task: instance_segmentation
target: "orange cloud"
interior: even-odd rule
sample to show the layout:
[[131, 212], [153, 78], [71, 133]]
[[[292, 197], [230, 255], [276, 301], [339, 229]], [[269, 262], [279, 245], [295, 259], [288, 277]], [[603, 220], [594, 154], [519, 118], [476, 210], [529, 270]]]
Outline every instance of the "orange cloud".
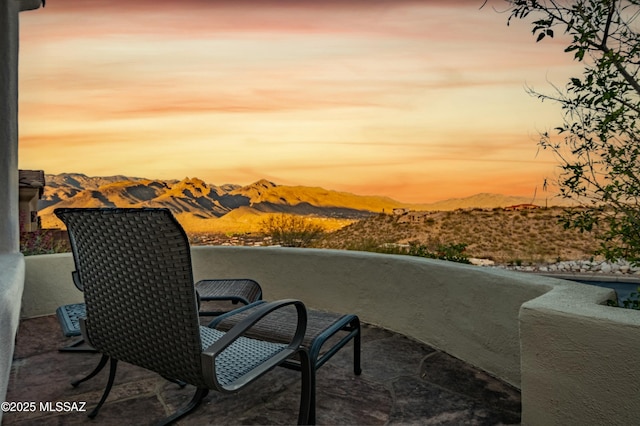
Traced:
[[536, 45], [527, 29], [506, 28], [505, 17], [473, 1], [347, 0], [343, 1], [277, 0], [271, 2], [234, 0], [137, 1], [133, 2], [58, 0], [39, 13], [21, 15], [20, 161], [23, 168], [42, 168], [49, 172], [75, 171], [90, 174], [127, 174], [157, 178], [198, 176], [212, 183], [248, 183], [264, 177], [284, 184], [303, 184], [368, 193], [380, 193], [415, 202], [479, 192], [528, 193], [554, 165], [552, 159], [536, 157], [536, 127], [546, 129], [557, 112], [525, 95], [524, 84], [540, 84], [550, 75], [564, 76], [574, 69], [557, 44]]

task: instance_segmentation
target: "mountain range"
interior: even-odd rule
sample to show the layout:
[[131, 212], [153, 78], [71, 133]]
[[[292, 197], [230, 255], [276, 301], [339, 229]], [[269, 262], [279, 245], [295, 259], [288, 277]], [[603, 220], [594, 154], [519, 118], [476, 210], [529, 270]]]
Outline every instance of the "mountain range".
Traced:
[[465, 198], [451, 199], [429, 204], [414, 204], [404, 203], [384, 196], [363, 196], [316, 187], [278, 185], [263, 179], [246, 186], [227, 184], [219, 186], [207, 183], [197, 178], [186, 178], [182, 180], [157, 180], [124, 176], [92, 177], [76, 173], [54, 174], [45, 175], [46, 186], [39, 207], [39, 214], [44, 228], [58, 228], [63, 227], [52, 212], [57, 207], [165, 207], [170, 209], [186, 228], [206, 228], [216, 222], [224, 228], [244, 223], [255, 222], [256, 218], [269, 213], [285, 213], [312, 216], [330, 219], [351, 221], [399, 208], [411, 210], [454, 210], [460, 208], [492, 208], [532, 202], [530, 198], [484, 193]]

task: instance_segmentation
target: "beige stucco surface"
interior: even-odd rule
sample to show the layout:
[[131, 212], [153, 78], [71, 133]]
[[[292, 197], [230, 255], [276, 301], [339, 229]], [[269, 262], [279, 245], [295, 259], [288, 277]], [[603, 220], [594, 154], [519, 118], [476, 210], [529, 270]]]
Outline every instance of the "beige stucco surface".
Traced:
[[595, 303], [590, 295], [577, 294], [570, 289], [561, 287], [523, 305], [520, 316], [522, 393], [523, 417], [527, 424], [542, 425], [625, 425], [638, 424], [640, 409], [640, 311], [607, 307]]
[[83, 302], [83, 294], [73, 284], [71, 273], [74, 269], [73, 257], [69, 252], [60, 254], [25, 256], [26, 269], [25, 274], [25, 282], [21, 314], [22, 318], [27, 318], [53, 314], [58, 307], [65, 304]]
[[18, 45], [19, 31], [18, 14], [22, 4], [14, 0], [0, 2], [0, 253], [14, 253], [19, 251], [18, 180]]
[[[6, 391], [9, 380], [14, 348], [15, 337], [19, 322], [20, 314], [20, 304], [22, 296], [25, 268], [23, 254], [15, 253], [13, 254], [0, 254], [0, 366], [0, 402], [5, 401]], [[0, 424], [2, 420], [2, 413], [0, 410]]]
[[[265, 299], [298, 298], [311, 308], [356, 313], [365, 321], [409, 336], [438, 348], [521, 388], [524, 424], [591, 424], [592, 419], [608, 419], [608, 425], [630, 420], [626, 413], [640, 412], [640, 399], [627, 396], [639, 394], [640, 372], [636, 355], [640, 345], [640, 313], [601, 305], [613, 292], [606, 289], [535, 275], [420, 258], [345, 251], [278, 248], [220, 247], [193, 247], [194, 280], [209, 278], [253, 278], [262, 285]], [[61, 304], [80, 301], [82, 297], [71, 281], [73, 262], [70, 254], [27, 257], [22, 316], [27, 317], [51, 314]]]

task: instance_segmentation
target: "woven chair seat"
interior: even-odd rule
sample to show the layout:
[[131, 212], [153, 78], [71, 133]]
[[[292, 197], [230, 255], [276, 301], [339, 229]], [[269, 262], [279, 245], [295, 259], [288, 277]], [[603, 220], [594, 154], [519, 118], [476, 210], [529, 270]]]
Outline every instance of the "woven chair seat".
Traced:
[[[247, 332], [246, 336], [256, 339], [260, 339], [283, 343], [289, 342], [295, 331], [295, 324], [288, 324], [292, 313], [282, 310], [273, 313], [262, 319]], [[346, 315], [307, 309], [307, 330], [303, 342], [303, 346], [310, 347], [317, 338], [324, 332], [342, 319]], [[223, 331], [227, 331], [240, 321], [253, 312], [260, 304], [251, 305], [251, 308], [238, 310], [222, 317], [218, 320], [213, 321], [208, 325]]]
[[[357, 343], [354, 348], [354, 370], [358, 375], [360, 370], [359, 352], [360, 326], [358, 316], [351, 314], [343, 314], [307, 309], [307, 328], [302, 345], [308, 349], [315, 369], [319, 368], [351, 339], [356, 338]], [[288, 310], [279, 310], [262, 319], [251, 327], [246, 333], [246, 337], [280, 343], [285, 343], [289, 341], [295, 332], [295, 324], [291, 323], [295, 316], [295, 312]], [[208, 326], [223, 331], [227, 331], [259, 308], [264, 301], [259, 301], [245, 307], [234, 310], [213, 320]], [[333, 344], [325, 345], [328, 340], [340, 332], [348, 333], [341, 340]], [[296, 367], [290, 363], [290, 367]]]
[[61, 306], [56, 310], [56, 314], [64, 335], [67, 337], [80, 336], [81, 334], [79, 323], [80, 318], [86, 317], [86, 309], [84, 303], [78, 303], [76, 304], [70, 304]]
[[[224, 386], [230, 384], [287, 347], [286, 344], [267, 342], [244, 337], [239, 337], [215, 359], [217, 377], [219, 382]], [[208, 327], [200, 326], [203, 351], [222, 337], [225, 333]]]
[[250, 279], [207, 279], [198, 281], [195, 286], [201, 300], [231, 300], [235, 299], [245, 304], [249, 304], [261, 299], [262, 295], [262, 291], [258, 283]]
[[[249, 279], [206, 279], [196, 282], [195, 287], [200, 301], [229, 301], [234, 304], [241, 303], [245, 305], [258, 301], [262, 299], [262, 290], [260, 286], [256, 281]], [[231, 309], [212, 311], [200, 308], [200, 316], [215, 316], [229, 311]]]

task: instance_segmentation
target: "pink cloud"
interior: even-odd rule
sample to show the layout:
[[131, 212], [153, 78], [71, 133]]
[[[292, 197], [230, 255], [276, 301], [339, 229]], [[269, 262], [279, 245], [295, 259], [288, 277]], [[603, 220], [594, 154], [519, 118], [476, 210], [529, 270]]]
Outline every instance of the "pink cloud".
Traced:
[[[278, 0], [266, 2], [259, 0], [246, 1], [240, 0], [159, 0], [118, 1], [96, 0], [58, 0], [37, 16], [27, 18], [25, 22], [36, 21], [50, 28], [56, 26], [55, 30], [47, 36], [72, 37], [80, 33], [86, 37], [95, 37], [105, 33], [124, 33], [134, 35], [155, 34], [170, 37], [193, 37], [199, 34], [213, 35], [227, 32], [282, 33], [334, 33], [379, 35], [422, 38], [429, 35], [441, 38], [474, 32], [474, 28], [466, 26], [465, 12], [477, 12], [478, 17], [489, 13], [478, 11], [478, 0], [447, 1], [389, 0], [334, 0], [330, 1]], [[425, 25], [418, 27], [405, 25], [407, 21], [416, 19], [416, 11], [430, 11], [417, 16]], [[443, 11], [450, 11], [444, 14], [450, 19], [442, 21]], [[429, 18], [440, 10], [434, 18]]]

